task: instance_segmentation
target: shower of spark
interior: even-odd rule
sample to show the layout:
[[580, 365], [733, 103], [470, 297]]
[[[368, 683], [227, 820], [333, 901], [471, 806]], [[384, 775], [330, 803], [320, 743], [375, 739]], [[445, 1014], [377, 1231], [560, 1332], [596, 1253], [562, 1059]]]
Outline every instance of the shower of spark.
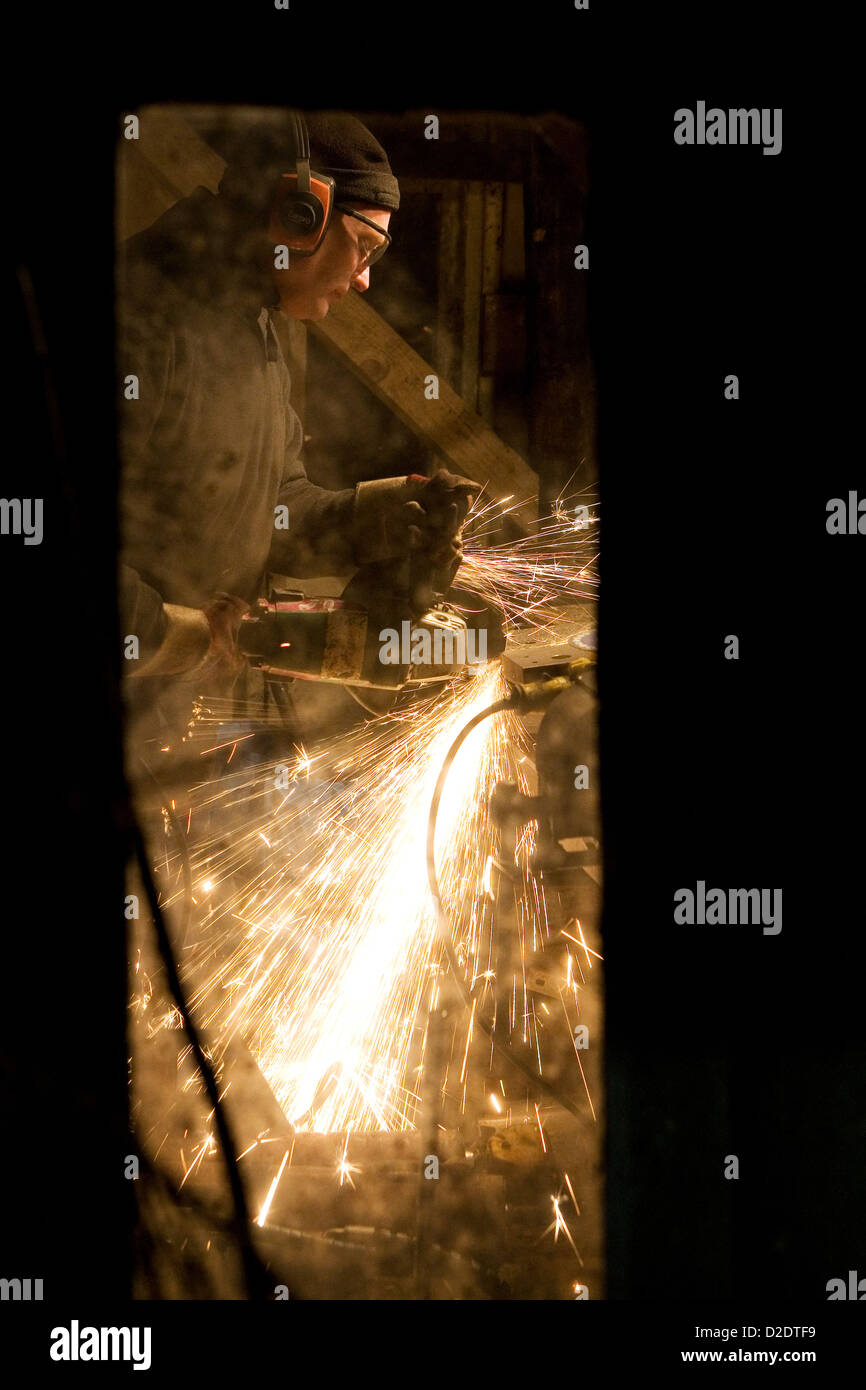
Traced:
[[[433, 789], [448, 748], [468, 720], [505, 693], [497, 663], [422, 702], [412, 701], [311, 751], [296, 747], [280, 761], [232, 770], [236, 739], [211, 737], [227, 723], [229, 702], [200, 702], [190, 739], [225, 748], [227, 772], [195, 789], [187, 822], [198, 930], [183, 965], [192, 1002], [217, 1055], [238, 1034], [249, 1046], [293, 1127], [321, 1132], [408, 1129], [415, 1123], [425, 1056], [428, 1010], [438, 987], [441, 947], [425, 867], [426, 825]], [[494, 989], [508, 992], [511, 1031], [542, 1060], [540, 1025], [522, 977], [522, 961], [547, 944], [551, 935], [542, 887], [526, 870], [534, 836], [526, 829], [518, 845], [515, 895], [519, 961], [513, 979], [495, 981], [493, 861], [498, 843], [487, 811], [493, 784], [507, 779], [530, 791], [524, 767], [529, 747], [516, 717], [501, 713], [482, 722], [462, 746], [449, 773], [437, 820], [436, 858], [442, 899], [452, 926], [452, 942], [475, 1001], [454, 1044], [466, 1104], [466, 1064], [474, 1021]], [[538, 642], [555, 618], [593, 594], [592, 545], [577, 541], [572, 515], [562, 508], [524, 540], [484, 548], [483, 537], [508, 507], [477, 505], [470, 518], [459, 582], [502, 604], [509, 630], [519, 627]], [[570, 970], [561, 995], [563, 1007], [577, 1004], [577, 987]], [[260, 708], [261, 724], [278, 722], [273, 709]], [[252, 707], [243, 714], [255, 723], [258, 712]], [[351, 1164], [339, 1180], [351, 1179]]]
[[[246, 1039], [292, 1124], [317, 1130], [404, 1129], [413, 1123], [424, 1052], [428, 995], [436, 986], [439, 949], [425, 866], [425, 831], [432, 791], [446, 752], [464, 723], [501, 694], [499, 670], [494, 666], [422, 709], [377, 720], [320, 752], [230, 775], [201, 788], [193, 819], [219, 808], [242, 811], [243, 833], [206, 841], [193, 852], [193, 882], [209, 881], [221, 906], [209, 914], [187, 971], [206, 1030], [218, 1043], [238, 1032]], [[437, 858], [444, 899], [456, 928], [454, 943], [469, 985], [490, 989], [492, 902], [479, 892], [495, 842], [487, 811], [488, 791], [498, 779], [522, 780], [514, 750], [524, 751], [512, 716], [497, 716], [481, 724], [454, 760], [437, 824]], [[520, 902], [522, 932], [537, 948], [546, 938], [545, 910], [535, 881], [526, 877]], [[524, 1007], [519, 1028], [531, 1041], [532, 1013]]]
[[563, 616], [564, 611], [583, 600], [595, 600], [598, 581], [596, 566], [598, 517], [590, 503], [577, 503], [575, 497], [558, 499], [550, 515], [534, 525], [526, 536], [493, 545], [484, 542], [518, 504], [509, 499], [485, 504], [480, 498], [471, 510], [463, 534], [464, 556], [456, 583], [500, 604], [506, 614], [506, 633], [531, 632], [533, 641], [546, 640], [551, 625]]

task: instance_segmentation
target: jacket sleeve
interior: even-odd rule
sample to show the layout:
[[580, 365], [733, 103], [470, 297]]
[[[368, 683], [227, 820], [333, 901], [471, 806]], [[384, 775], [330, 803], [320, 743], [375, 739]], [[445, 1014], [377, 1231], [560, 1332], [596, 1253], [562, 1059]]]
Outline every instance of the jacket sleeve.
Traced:
[[[287, 509], [287, 526], [276, 525], [268, 559], [268, 568], [277, 573], [300, 578], [351, 574], [358, 566], [353, 543], [355, 489], [334, 491], [317, 486], [307, 477], [301, 458], [303, 436], [300, 421], [292, 408], [288, 405], [289, 417], [288, 439], [283, 476], [277, 502]], [[286, 519], [284, 514], [276, 518], [281, 524]]]
[[155, 589], [143, 581], [137, 572], [125, 565], [121, 565], [119, 573], [119, 603], [122, 639], [134, 634], [138, 639], [140, 660], [145, 661], [159, 648], [165, 636], [167, 625], [167, 619], [162, 599]]

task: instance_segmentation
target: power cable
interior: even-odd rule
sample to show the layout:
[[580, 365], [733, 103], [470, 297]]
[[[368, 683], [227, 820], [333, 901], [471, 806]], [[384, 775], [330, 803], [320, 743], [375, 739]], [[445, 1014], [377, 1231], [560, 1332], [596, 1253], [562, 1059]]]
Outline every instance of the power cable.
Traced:
[[181, 984], [164, 915], [158, 900], [158, 894], [142, 832], [138, 822], [134, 820], [132, 828], [133, 844], [153, 919], [159, 948], [164, 963], [169, 989], [180, 1014], [197, 1067], [202, 1077], [212, 1106], [234, 1209], [234, 1234], [241, 1256], [249, 1298], [257, 1300], [264, 1299], [267, 1275], [251, 1241], [249, 1229], [250, 1220], [246, 1197], [235, 1156], [236, 1150], [230, 1127], [220, 1101], [215, 1075], [204, 1051]]

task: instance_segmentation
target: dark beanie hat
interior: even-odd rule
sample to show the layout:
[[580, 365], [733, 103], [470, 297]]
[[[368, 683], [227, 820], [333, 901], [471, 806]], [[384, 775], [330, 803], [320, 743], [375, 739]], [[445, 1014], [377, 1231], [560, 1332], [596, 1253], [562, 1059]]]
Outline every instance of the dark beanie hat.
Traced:
[[316, 170], [335, 179], [337, 200], [362, 202], [392, 210], [399, 209], [399, 185], [391, 170], [385, 150], [361, 121], [347, 113], [312, 113], [306, 119], [310, 137], [311, 165]]
[[[390, 210], [399, 209], [399, 185], [391, 170], [386, 152], [365, 125], [354, 116], [343, 112], [313, 112], [305, 115], [310, 141], [311, 169], [335, 179], [337, 201], [360, 202]], [[262, 180], [275, 177], [294, 168], [295, 152], [291, 122], [278, 112], [268, 112], [231, 138], [226, 149], [228, 165], [220, 185], [220, 193], [230, 198], [243, 197], [252, 206], [262, 195]]]

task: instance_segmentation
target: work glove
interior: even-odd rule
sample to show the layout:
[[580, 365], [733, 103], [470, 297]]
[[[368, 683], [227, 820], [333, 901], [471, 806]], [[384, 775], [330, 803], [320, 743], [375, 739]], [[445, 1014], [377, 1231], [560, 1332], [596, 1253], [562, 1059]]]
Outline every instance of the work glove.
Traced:
[[472, 498], [482, 490], [481, 484], [441, 469], [431, 478], [418, 475], [360, 483], [356, 486], [352, 537], [356, 563], [360, 565], [402, 560], [419, 551], [434, 569], [444, 571], [450, 583], [463, 557], [460, 535]]
[[204, 609], [165, 603], [163, 607], [166, 623], [160, 647], [135, 670], [138, 676], [181, 676], [186, 680], [196, 680], [209, 690], [228, 686], [243, 667], [244, 659], [238, 651], [237, 638], [243, 616], [250, 606], [242, 599], [220, 592]]
[[197, 678], [205, 691], [230, 685], [244, 668], [245, 659], [238, 649], [238, 634], [243, 617], [249, 610], [249, 604], [237, 597], [220, 591], [211, 603], [203, 609], [211, 633], [211, 642], [203, 660], [190, 674], [190, 678]]

